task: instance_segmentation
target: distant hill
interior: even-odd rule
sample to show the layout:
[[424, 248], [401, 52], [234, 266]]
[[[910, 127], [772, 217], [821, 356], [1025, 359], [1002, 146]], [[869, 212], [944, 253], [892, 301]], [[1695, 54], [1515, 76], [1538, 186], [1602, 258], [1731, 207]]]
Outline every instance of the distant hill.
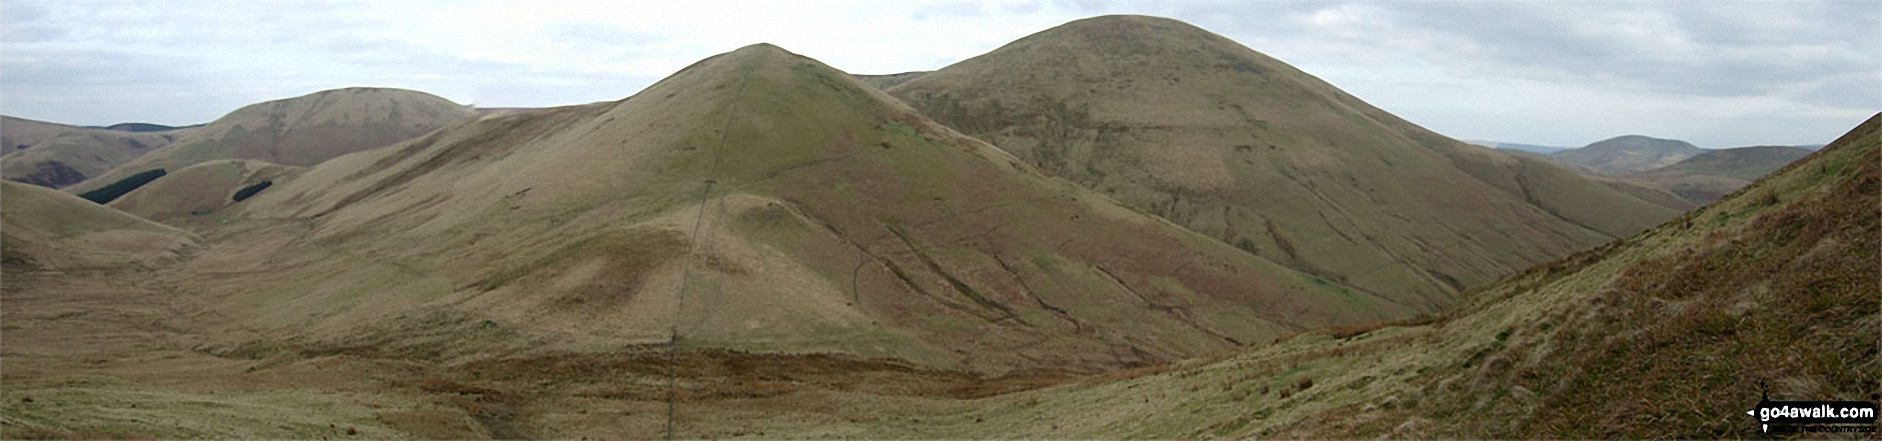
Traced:
[[887, 89], [920, 77], [928, 73], [928, 71], [915, 71], [903, 73], [880, 75], [867, 75], [857, 74], [852, 76], [861, 81], [873, 87], [886, 90]]
[[1669, 166], [1630, 174], [1624, 177], [1649, 182], [1699, 204], [1710, 203], [1729, 193], [1745, 186], [1768, 173], [1810, 154], [1812, 150], [1797, 147], [1779, 146], [1760, 146], [1707, 151]]
[[1507, 148], [1496, 148], [1496, 150], [1514, 156], [1522, 157], [1550, 163], [1557, 166], [1583, 175], [1589, 179], [1599, 182], [1616, 191], [1671, 209], [1682, 212], [1696, 208], [1697, 204], [1668, 190], [1662, 186], [1654, 183], [1622, 177], [1607, 176], [1596, 172], [1587, 166], [1563, 161], [1548, 154], [1526, 150]]
[[1550, 146], [1477, 140], [1463, 140], [1467, 143], [1491, 148], [1501, 150], [1507, 150], [1522, 151], [1546, 154], [1571, 149], [1571, 147]]
[[101, 127], [88, 127], [91, 128], [131, 132], [157, 132], [174, 130], [184, 128], [191, 128], [203, 126], [201, 124], [186, 126], [170, 126], [146, 123], [122, 123]]
[[426, 93], [406, 90], [377, 88], [349, 88], [324, 91], [294, 98], [272, 101], [246, 106], [177, 139], [172, 143], [71, 187], [68, 191], [81, 192], [104, 186], [128, 176], [154, 169], [164, 169], [172, 172], [205, 161], [231, 159], [252, 159], [284, 165], [309, 166], [344, 154], [383, 146], [407, 140], [443, 127], [477, 119], [475, 110]]
[[130, 131], [105, 128], [89, 128], [10, 117], [0, 115], [0, 145], [5, 155], [0, 157], [0, 178], [51, 188], [61, 188], [101, 174], [188, 135], [194, 128], [170, 128], [166, 130], [144, 130]]
[[1133, 208], [1156, 215], [1268, 259], [1434, 311], [1450, 304], [1468, 287], [1486, 283], [1530, 265], [1637, 232], [1677, 214], [1672, 210], [1641, 200], [1542, 161], [1516, 157], [1449, 139], [1378, 109], [1309, 74], [1215, 34], [1175, 20], [1137, 16], [1109, 16], [1073, 21], [889, 88], [889, 93], [956, 129], [991, 142], [1044, 171], [1104, 193]]
[[1605, 175], [1616, 175], [1643, 171], [1668, 166], [1706, 151], [1685, 141], [1654, 138], [1636, 135], [1627, 135], [1596, 142], [1580, 148], [1559, 151], [1549, 154], [1559, 162], [1583, 166], [1597, 173]]
[[1810, 154], [1813, 150], [1787, 146], [1759, 146], [1752, 147], [1712, 150], [1694, 156], [1673, 165], [1653, 170], [1655, 172], [1722, 175], [1752, 181]]

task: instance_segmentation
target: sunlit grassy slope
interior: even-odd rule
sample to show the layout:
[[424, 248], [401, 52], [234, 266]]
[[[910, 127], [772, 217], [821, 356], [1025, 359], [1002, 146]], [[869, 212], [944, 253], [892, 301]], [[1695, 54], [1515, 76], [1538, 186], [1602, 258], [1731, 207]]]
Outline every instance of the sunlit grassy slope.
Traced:
[[1071, 22], [889, 88], [889, 92], [940, 122], [993, 143], [1047, 172], [1109, 195], [1128, 206], [1158, 216], [1269, 259], [1431, 311], [1454, 304], [1460, 291], [1522, 268], [1639, 231], [1678, 214], [1535, 160], [1513, 157], [1443, 137], [1373, 107], [1304, 72], [1217, 35], [1175, 20], [1136, 16], [1106, 16]]
[[1048, 177], [999, 149], [940, 126], [840, 71], [772, 46], [756, 45], [700, 62], [626, 100], [490, 117], [393, 146], [341, 157], [289, 178], [230, 211], [240, 217], [212, 230], [217, 243], [189, 265], [201, 289], [247, 326], [296, 330], [290, 346], [315, 347], [367, 343], [396, 348], [408, 337], [382, 331], [417, 325], [435, 311], [504, 329], [514, 340], [453, 343], [446, 356], [490, 345], [585, 351], [664, 342], [677, 331], [682, 346], [771, 351], [826, 351], [902, 359], [925, 366], [997, 371], [1020, 368], [1100, 370], [1165, 361], [1272, 339], [1301, 329], [1405, 316], [1409, 307], [1293, 270], [1127, 208], [1070, 182]]
[[409, 90], [376, 88], [349, 88], [318, 92], [308, 95], [245, 106], [178, 139], [172, 143], [67, 189], [75, 193], [102, 187], [130, 175], [159, 168], [174, 172], [188, 166], [211, 160], [249, 159], [294, 166], [308, 166], [345, 154], [383, 146], [407, 140], [443, 127], [468, 121], [477, 117], [474, 110], [433, 95]]

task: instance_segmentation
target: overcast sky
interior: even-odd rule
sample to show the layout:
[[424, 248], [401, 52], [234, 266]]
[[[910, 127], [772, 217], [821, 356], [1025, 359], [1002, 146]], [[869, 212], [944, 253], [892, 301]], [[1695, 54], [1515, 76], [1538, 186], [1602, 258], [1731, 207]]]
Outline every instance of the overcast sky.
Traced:
[[178, 125], [207, 122], [246, 104], [342, 87], [373, 86], [415, 89], [479, 107], [548, 106], [621, 99], [701, 58], [766, 41], [856, 74], [936, 69], [1070, 20], [1102, 14], [1134, 13], [1180, 18], [1299, 67], [1387, 111], [1455, 138], [1575, 146], [1626, 133], [1681, 139], [1712, 149], [1752, 145], [1827, 143], [1882, 108], [1882, 0], [1835, 2], [1358, 1], [1346, 2], [1198, 1], [833, 1], [795, 2], [618, 1], [270, 2], [149, 1], [115, 2], [0, 0], [0, 114], [88, 126], [133, 121]]

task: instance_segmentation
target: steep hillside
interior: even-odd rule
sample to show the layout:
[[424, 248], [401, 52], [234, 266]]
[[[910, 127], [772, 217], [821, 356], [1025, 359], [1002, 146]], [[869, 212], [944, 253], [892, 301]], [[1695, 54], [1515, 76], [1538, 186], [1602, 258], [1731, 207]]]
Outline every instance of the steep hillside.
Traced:
[[1260, 256], [1432, 311], [1454, 303], [1459, 292], [1537, 263], [1639, 231], [1674, 215], [1675, 211], [1639, 200], [1538, 160], [1519, 158], [1445, 138], [1375, 108], [1306, 73], [1219, 36], [1178, 21], [1140, 16], [1108, 16], [1076, 21], [1018, 40], [994, 51], [921, 76], [887, 91], [937, 120], [995, 144], [1047, 172], [1104, 193], [1133, 208], [1157, 215]]
[[1810, 154], [1812, 150], [1795, 147], [1773, 146], [1713, 150], [1691, 157], [1669, 166], [1625, 175], [1630, 180], [1641, 181], [1677, 194], [1695, 203], [1703, 204], [1712, 202], [1729, 193], [1745, 186], [1763, 175]]
[[4, 146], [4, 156], [0, 156], [0, 178], [51, 188], [61, 188], [100, 174], [152, 151], [192, 132], [194, 128], [168, 128], [164, 130], [146, 130], [154, 127], [134, 127], [139, 130], [122, 130], [118, 124], [108, 128], [88, 128], [0, 116], [0, 146]]
[[1553, 152], [1550, 156], [1563, 163], [1580, 165], [1599, 174], [1614, 175], [1644, 171], [1668, 166], [1707, 151], [1684, 141], [1654, 138], [1636, 135], [1627, 135], [1596, 142], [1583, 147]]
[[756, 45], [700, 62], [626, 100], [487, 118], [398, 145], [330, 160], [232, 207], [247, 221], [230, 221], [206, 256], [191, 262], [199, 280], [231, 280], [202, 288], [252, 328], [296, 330], [295, 344], [321, 347], [390, 338], [378, 348], [412, 344], [405, 335], [372, 334], [439, 313], [516, 332], [543, 348], [592, 348], [663, 344], [676, 337], [687, 348], [831, 352], [906, 360], [918, 365], [994, 372], [1025, 368], [1100, 370], [1162, 361], [1253, 343], [1309, 327], [1407, 315], [1409, 308], [1286, 268], [1121, 206], [1093, 192], [1044, 176], [998, 149], [940, 126], [842, 72], [769, 45]]
[[152, 222], [54, 190], [10, 181], [0, 181], [0, 264], [16, 278], [22, 270], [77, 270], [144, 265], [177, 259], [182, 251], [196, 243], [196, 235]]
[[285, 165], [310, 166], [338, 156], [404, 141], [440, 128], [476, 119], [475, 110], [429, 94], [407, 90], [375, 88], [349, 88], [324, 91], [303, 96], [245, 106], [178, 139], [173, 143], [69, 188], [72, 192], [82, 192], [104, 186], [128, 176], [155, 169], [173, 172], [204, 161], [228, 159], [250, 159]]
[[804, 426], [781, 420], [722, 425], [718, 433], [760, 429], [775, 437], [1000, 438], [1410, 438], [1710, 439], [1768, 437], [1745, 411], [1760, 401], [1763, 381], [1773, 400], [1874, 401], [1882, 378], [1882, 312], [1877, 303], [1882, 271], [1882, 115], [1877, 115], [1821, 151], [1737, 193], [1637, 236], [1538, 267], [1473, 293], [1470, 302], [1442, 317], [1304, 334], [1277, 345], [1114, 381], [1098, 381], [941, 405], [875, 403], [843, 423]]

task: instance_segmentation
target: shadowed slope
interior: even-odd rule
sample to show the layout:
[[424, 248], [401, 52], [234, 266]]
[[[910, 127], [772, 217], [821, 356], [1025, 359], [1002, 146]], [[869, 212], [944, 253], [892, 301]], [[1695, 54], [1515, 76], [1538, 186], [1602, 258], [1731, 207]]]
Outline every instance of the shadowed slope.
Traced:
[[[541, 348], [593, 348], [665, 342], [677, 332], [681, 346], [771, 351], [830, 351], [898, 358], [929, 366], [992, 370], [1017, 368], [1102, 369], [1159, 361], [1261, 341], [1301, 328], [1405, 315], [1405, 307], [1279, 266], [1129, 209], [1073, 184], [1045, 177], [994, 146], [954, 133], [835, 69], [766, 44], [703, 60], [627, 100], [488, 118], [405, 143], [331, 160], [238, 205], [250, 220], [199, 261], [199, 271], [255, 273], [238, 285], [208, 288], [250, 308], [230, 312], [263, 327], [304, 329], [315, 343], [380, 338], [404, 345], [401, 335], [361, 336], [359, 322], [401, 326], [418, 311], [446, 311], [546, 341]], [[264, 243], [290, 244], [266, 257], [234, 258]]]
[[110, 170], [193, 132], [194, 128], [172, 128], [165, 130], [144, 130], [132, 131], [107, 128], [88, 128], [0, 116], [0, 148], [4, 155], [0, 160], [0, 174], [4, 179], [52, 188], [58, 188], [77, 183]]
[[1674, 215], [1674, 211], [1630, 197], [1537, 160], [1516, 158], [1449, 139], [1389, 115], [1297, 69], [1208, 32], [1174, 20], [1134, 16], [1109, 16], [1076, 21], [1018, 40], [994, 51], [927, 74], [890, 89], [890, 93], [941, 122], [988, 141], [1049, 172], [1110, 195], [1121, 202], [1276, 261], [1431, 310], [1452, 304], [1463, 287], [1481, 284], [1521, 268], [1638, 231]]
[[249, 105], [202, 127], [166, 146], [70, 188], [76, 193], [101, 187], [124, 177], [156, 168], [172, 172], [204, 161], [230, 159], [252, 159], [291, 166], [310, 166], [338, 156], [404, 141], [443, 127], [474, 119], [477, 113], [472, 109], [429, 94], [399, 89], [349, 88], [318, 92], [304, 96]]

